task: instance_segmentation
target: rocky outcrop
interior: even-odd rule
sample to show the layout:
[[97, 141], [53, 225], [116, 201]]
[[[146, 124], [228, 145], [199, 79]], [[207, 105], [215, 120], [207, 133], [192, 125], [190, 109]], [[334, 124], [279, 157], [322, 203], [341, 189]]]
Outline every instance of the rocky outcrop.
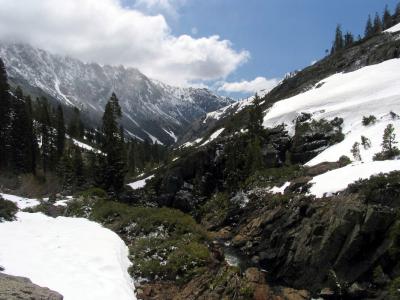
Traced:
[[343, 122], [343, 119], [338, 118], [328, 121], [323, 119], [318, 121], [313, 119], [311, 115], [303, 113], [296, 119], [295, 133], [290, 151], [292, 163], [305, 163], [313, 158], [330, 146], [343, 140], [344, 136], [342, 132], [341, 126]]
[[38, 300], [62, 300], [63, 296], [58, 293], [47, 288], [41, 287], [37, 285], [32, 283], [30, 279], [22, 277], [11, 276], [6, 274], [0, 273], [0, 299], [15, 300], [20, 299], [25, 300], [23, 299], [29, 300], [33, 299]]
[[[395, 210], [390, 207], [366, 204], [359, 200], [355, 194], [347, 196], [327, 199], [316, 199], [300, 197], [292, 199], [289, 203], [275, 204], [249, 215], [236, 232], [233, 243], [251, 258], [256, 256], [262, 267], [266, 269], [276, 279], [296, 288], [307, 288], [317, 293], [325, 286], [332, 289], [337, 293], [348, 293], [345, 289], [358, 282], [367, 281], [371, 279], [374, 268], [387, 259], [392, 243], [392, 239], [389, 233], [391, 228], [397, 219]], [[339, 287], [344, 290], [338, 291]]]

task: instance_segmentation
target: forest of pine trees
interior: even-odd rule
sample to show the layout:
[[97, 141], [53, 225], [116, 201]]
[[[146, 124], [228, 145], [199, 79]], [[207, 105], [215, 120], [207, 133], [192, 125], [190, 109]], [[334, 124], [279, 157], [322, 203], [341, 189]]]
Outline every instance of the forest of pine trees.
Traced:
[[[399, 23], [400, 23], [400, 2], [396, 7], [392, 15], [387, 5], [386, 6], [381, 17], [377, 12], [373, 18], [369, 14], [367, 21], [364, 32], [364, 38], [369, 38], [376, 35], [389, 28]], [[353, 45], [355, 41], [363, 39], [360, 35], [356, 40], [351, 32], [346, 32], [344, 35], [341, 28], [341, 25], [337, 25], [335, 32], [335, 38], [331, 50], [331, 54], [336, 53]]]
[[[59, 190], [71, 192], [82, 190], [93, 186], [103, 188], [116, 196], [124, 190], [125, 176], [133, 177], [156, 166], [168, 158], [168, 151], [166, 147], [146, 141], [144, 142], [124, 137], [124, 131], [119, 122], [121, 111], [117, 96], [113, 93], [106, 106], [101, 129], [86, 128], [82, 121], [79, 109], [74, 108], [67, 121], [62, 105], [54, 106], [43, 96], [32, 101], [19, 87], [13, 88], [9, 85], [5, 65], [0, 58], [0, 170], [3, 175], [16, 176], [23, 174], [30, 174], [45, 180], [50, 176], [55, 176], [59, 183]], [[72, 139], [91, 145], [96, 151], [89, 151], [78, 147]]]

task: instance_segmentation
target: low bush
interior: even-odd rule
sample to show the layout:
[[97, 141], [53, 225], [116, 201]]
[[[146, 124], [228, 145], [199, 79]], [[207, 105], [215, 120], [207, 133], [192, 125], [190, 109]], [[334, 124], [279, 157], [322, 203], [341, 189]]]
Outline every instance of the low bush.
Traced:
[[16, 218], [15, 217], [16, 212], [17, 214], [18, 208], [15, 203], [12, 202], [4, 199], [0, 196], [0, 222], [7, 221], [12, 221]]
[[371, 115], [367, 117], [365, 116], [363, 116], [362, 123], [365, 127], [366, 126], [372, 125], [376, 123], [376, 117], [373, 115]]

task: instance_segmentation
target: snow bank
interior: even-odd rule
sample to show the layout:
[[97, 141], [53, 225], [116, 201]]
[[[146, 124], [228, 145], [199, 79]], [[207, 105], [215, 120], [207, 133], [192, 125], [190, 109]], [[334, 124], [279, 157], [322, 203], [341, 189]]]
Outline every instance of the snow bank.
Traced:
[[317, 197], [323, 197], [325, 193], [328, 196], [332, 194], [343, 190], [347, 188], [349, 184], [353, 183], [360, 179], [367, 179], [374, 175], [381, 173], [388, 173], [393, 171], [400, 170], [400, 160], [388, 160], [386, 161], [377, 161], [365, 163], [352, 164], [342, 168], [333, 170], [315, 177], [309, 182], [313, 185], [310, 189], [310, 194], [314, 195]]
[[134, 292], [134, 285], [127, 271], [130, 264], [128, 257], [128, 248], [116, 234], [96, 223], [80, 218], [67, 218], [63, 217], [51, 218], [39, 213], [30, 213], [18, 212], [18, 221], [0, 223], [0, 265], [4, 266], [6, 274], [28, 277], [36, 284], [47, 287], [62, 294], [65, 300], [83, 299], [88, 300], [107, 300], [111, 299], [126, 300], [136, 299]]
[[82, 149], [83, 149], [96, 153], [100, 153], [98, 154], [102, 153], [101, 151], [89, 145], [79, 141], [75, 139], [72, 139], [72, 140], [74, 144], [75, 145]]
[[[13, 195], [6, 194], [0, 193], [1, 196], [5, 199], [13, 202], [17, 205], [19, 209], [23, 209], [36, 206], [40, 204], [40, 202], [39, 201], [35, 199], [31, 199], [17, 196]], [[1, 248], [0, 250], [1, 252]]]
[[222, 129], [219, 129], [212, 134], [205, 142], [200, 145], [200, 147], [204, 146], [209, 143], [216, 139], [224, 130], [224, 128], [220, 128]]
[[270, 193], [277, 194], [284, 194], [285, 189], [290, 186], [290, 182], [288, 182], [284, 183], [281, 187], [278, 187], [276, 186], [270, 189], [269, 190]]
[[128, 184], [128, 186], [129, 186], [134, 190], [139, 189], [145, 187], [147, 181], [153, 178], [155, 176], [153, 175], [150, 176], [144, 179], [131, 183]]
[[[329, 120], [338, 117], [344, 118], [343, 131], [345, 138], [343, 142], [327, 149], [318, 156], [307, 164], [314, 165], [323, 161], [337, 161], [342, 154], [351, 157], [350, 150], [355, 141], [361, 142], [361, 134], [372, 140], [372, 147], [367, 151], [361, 150], [362, 161], [371, 161], [374, 154], [381, 150], [380, 146], [384, 129], [389, 123], [393, 123], [397, 132], [400, 128], [400, 121], [389, 116], [391, 111], [400, 115], [400, 59], [393, 59], [376, 65], [368, 66], [350, 73], [338, 73], [323, 80], [312, 89], [304, 93], [275, 103], [265, 116], [263, 123], [264, 127], [273, 127], [285, 123], [290, 134], [294, 134], [294, 121], [300, 113], [310, 113], [317, 120], [324, 118]], [[366, 127], [362, 125], [362, 117], [372, 115], [378, 117], [375, 125]]]
[[386, 32], [390, 32], [392, 33], [400, 31], [400, 23], [384, 31]]

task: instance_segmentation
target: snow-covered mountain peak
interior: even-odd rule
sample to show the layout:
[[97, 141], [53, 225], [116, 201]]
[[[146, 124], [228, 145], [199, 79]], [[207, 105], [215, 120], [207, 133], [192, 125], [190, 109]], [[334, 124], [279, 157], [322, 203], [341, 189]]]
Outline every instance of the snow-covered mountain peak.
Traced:
[[95, 121], [99, 121], [105, 105], [112, 92], [117, 93], [123, 112], [123, 124], [128, 133], [139, 138], [155, 140], [165, 144], [175, 143], [175, 137], [179, 137], [187, 125], [208, 112], [216, 110], [231, 103], [230, 99], [214, 95], [211, 91], [204, 89], [174, 87], [149, 78], [136, 69], [131, 67], [102, 65], [95, 63], [88, 63], [69, 57], [52, 54], [46, 51], [32, 47], [26, 44], [18, 44], [2, 43], [0, 47], [0, 57], [4, 60], [11, 83], [15, 85], [21, 85], [24, 90], [33, 91], [37, 94], [41, 92], [66, 105], [78, 107]]

